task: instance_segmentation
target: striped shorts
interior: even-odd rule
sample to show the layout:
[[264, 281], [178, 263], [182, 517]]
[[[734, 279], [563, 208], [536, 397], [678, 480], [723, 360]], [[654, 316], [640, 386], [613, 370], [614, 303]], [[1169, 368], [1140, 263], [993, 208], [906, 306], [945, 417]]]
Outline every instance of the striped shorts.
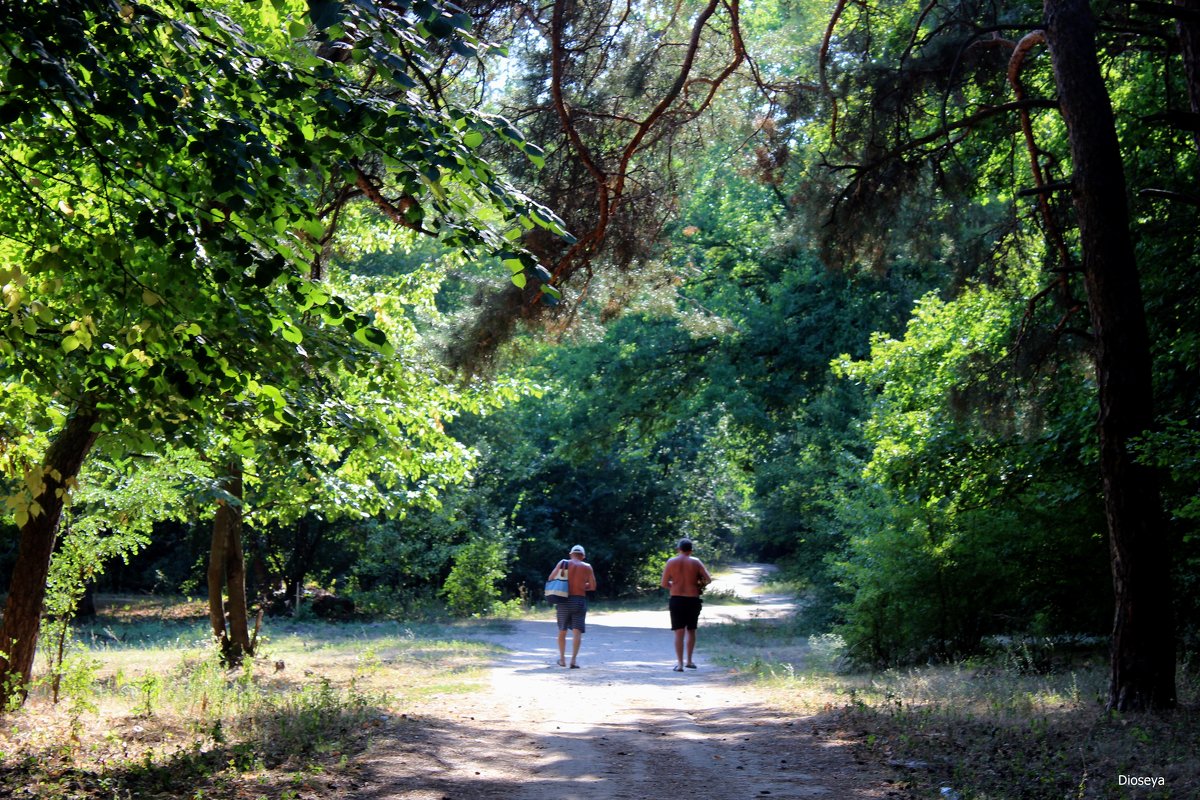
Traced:
[[585, 623], [587, 604], [586, 596], [571, 596], [556, 605], [557, 623], [559, 631], [577, 630], [582, 633], [586, 631]]

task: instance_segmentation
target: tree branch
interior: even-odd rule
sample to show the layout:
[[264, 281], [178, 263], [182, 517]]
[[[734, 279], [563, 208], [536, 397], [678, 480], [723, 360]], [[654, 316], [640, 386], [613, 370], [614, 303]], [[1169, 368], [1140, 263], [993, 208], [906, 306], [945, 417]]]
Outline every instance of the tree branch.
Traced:
[[1176, 4], [1175, 5], [1144, 0], [1133, 0], [1132, 5], [1154, 16], [1159, 16], [1171, 19], [1186, 21], [1196, 24], [1200, 24], [1200, 11]]
[[1200, 196], [1161, 189], [1147, 188], [1139, 191], [1137, 195], [1147, 197], [1158, 198], [1186, 203], [1191, 205], [1200, 206]]
[[385, 198], [369, 177], [356, 163], [353, 165], [356, 175], [356, 185], [368, 199], [390, 219], [397, 224], [423, 234], [432, 234], [406, 218], [407, 212], [417, 205], [417, 201], [411, 196], [405, 195], [395, 204]]

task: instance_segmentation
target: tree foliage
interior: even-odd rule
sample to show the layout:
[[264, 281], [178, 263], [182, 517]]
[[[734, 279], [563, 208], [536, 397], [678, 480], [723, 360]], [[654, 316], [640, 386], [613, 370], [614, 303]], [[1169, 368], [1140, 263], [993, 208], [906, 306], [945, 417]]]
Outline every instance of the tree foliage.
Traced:
[[[511, 170], [537, 187], [537, 195], [559, 212], [574, 235], [571, 240], [553, 239], [534, 229], [522, 240], [545, 265], [553, 284], [571, 288], [574, 300], [553, 313], [559, 325], [571, 322], [598, 274], [629, 282], [648, 266], [679, 203], [680, 179], [702, 150], [704, 131], [715, 122], [709, 114], [725, 94], [750, 79], [738, 2], [630, 3], [557, 1], [538, 7], [521, 2], [466, 2], [485, 36], [509, 43], [505, 71], [517, 77], [497, 88], [490, 73], [482, 76], [488, 98], [545, 149], [545, 165], [534, 173], [528, 165], [512, 164]], [[523, 293], [512, 287], [482, 295], [482, 309], [461, 332], [451, 351], [455, 361], [469, 369], [481, 367], [514, 332], [517, 321], [542, 319], [548, 304], [531, 287]]]
[[[6, 7], [0, 59], [0, 285], [4, 285], [1, 457], [13, 515], [28, 531], [75, 487], [68, 450], [83, 459], [101, 431], [92, 471], [134, 480], [129, 453], [186, 461], [205, 489], [174, 487], [182, 502], [240, 508], [254, 587], [300, 598], [309, 582], [348, 592], [370, 613], [417, 613], [442, 600], [458, 614], [483, 613], [508, 597], [530, 598], [571, 544], [585, 544], [605, 595], [650, 590], [675, 539], [688, 533], [708, 559], [738, 555], [777, 560], [809, 593], [810, 625], [836, 628], [863, 662], [890, 664], [976, 653], [991, 635], [1115, 634], [1113, 707], [1169, 705], [1168, 680], [1125, 679], [1140, 657], [1163, 666], [1167, 649], [1108, 630], [1114, 606], [1173, 642], [1172, 609], [1190, 653], [1196, 645], [1197, 492], [1197, 178], [1195, 20], [1162, 5], [1099, 6], [1095, 44], [1085, 41], [1090, 12], [1076, 1], [805, 6], [797, 3], [469, 3], [461, 10], [422, 3], [259, 2], [220, 8], [171, 2], [121, 6], [78, 1]], [[1156, 514], [1160, 478], [1164, 524], [1150, 526], [1151, 606], [1128, 600], [1148, 584], [1119, 564]], [[494, 383], [451, 376], [437, 349], [469, 373], [488, 362]], [[84, 502], [74, 520], [104, 519], [98, 501]], [[514, 323], [541, 320], [540, 336]]]
[[[0, 155], [0, 281], [3, 285], [5, 384], [22, 383], [48, 401], [14, 438], [10, 468], [25, 477], [26, 490], [9, 501], [25, 539], [38, 541], [37, 566], [17, 564], [28, 585], [12, 584], [23, 612], [9, 598], [4, 649], [15, 641], [17, 672], [28, 679], [29, 629], [36, 630], [43, 580], [61, 506], [97, 434], [103, 432], [146, 450], [169, 438], [210, 446], [213, 432], [222, 440], [216, 458], [252, 457], [254, 436], [265, 431], [304, 430], [304, 407], [328, 401], [334, 373], [348, 350], [395, 351], [367, 309], [356, 308], [321, 284], [327, 249], [347, 204], [365, 199], [392, 224], [438, 236], [453, 247], [510, 253], [523, 223], [565, 233], [554, 215], [513, 189], [474, 150], [489, 135], [522, 144], [506, 123], [446, 103], [427, 82], [433, 41], [473, 56], [479, 43], [469, 32], [470, 19], [430, 4], [258, 3], [223, 11], [191, 2], [127, 5], [81, 0], [65, 3], [4, 4], [0, 45], [5, 92], [0, 117], [5, 124]], [[67, 420], [46, 459], [35, 441]]]

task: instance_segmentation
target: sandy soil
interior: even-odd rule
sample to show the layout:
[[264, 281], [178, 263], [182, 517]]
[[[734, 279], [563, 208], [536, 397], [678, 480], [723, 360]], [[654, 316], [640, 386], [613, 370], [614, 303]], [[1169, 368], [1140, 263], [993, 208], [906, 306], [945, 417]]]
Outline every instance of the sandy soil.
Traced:
[[[511, 651], [491, 672], [491, 690], [452, 699], [454, 704], [399, 722], [391, 736], [378, 740], [359, 765], [353, 797], [369, 800], [470, 800], [474, 798], [519, 798], [526, 800], [705, 798], [874, 798], [887, 796], [889, 785], [855, 761], [847, 742], [804, 718], [783, 715], [767, 706], [750, 687], [735, 684], [727, 672], [704, 662], [704, 628], [734, 618], [785, 613], [791, 609], [786, 597], [760, 597], [756, 605], [705, 606], [695, 659], [700, 668], [675, 674], [672, 640], [665, 611], [613, 613], [590, 609], [577, 671], [558, 667], [554, 622], [524, 621], [505, 634], [489, 637]], [[761, 565], [743, 565], [714, 585], [746, 594], [765, 570]]]

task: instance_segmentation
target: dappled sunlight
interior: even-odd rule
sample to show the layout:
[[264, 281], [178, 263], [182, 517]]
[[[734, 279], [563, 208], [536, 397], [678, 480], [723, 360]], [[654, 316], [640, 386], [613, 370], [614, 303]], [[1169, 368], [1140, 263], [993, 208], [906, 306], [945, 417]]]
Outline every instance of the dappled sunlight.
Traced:
[[0, 0], [0, 795], [40, 800], [647, 800], [821, 796], [907, 800], [1136, 800], [1200, 794], [1200, 194], [1200, 1], [991, 3], [344, 0]]
[[[665, 611], [646, 616], [621, 612], [589, 618], [576, 671], [557, 666], [556, 627], [548, 621], [519, 621], [505, 635], [484, 637], [506, 648], [506, 654], [494, 665], [488, 690], [447, 703], [425, 705], [416, 715], [389, 730], [392, 741], [379, 741], [364, 759], [365, 798], [479, 797], [484, 798], [643, 798], [692, 792], [700, 785], [712, 796], [735, 797], [755, 795], [865, 797], [883, 796], [879, 777], [853, 763], [853, 739], [841, 736], [827, 721], [816, 725], [763, 701], [753, 687], [736, 681], [729, 667], [713, 664], [703, 642], [710, 629], [700, 628], [696, 670], [673, 672], [673, 635], [667, 628]], [[628, 619], [651, 625], [615, 624]]]
[[632, 719], [579, 721], [584, 712], [604, 717], [604, 709], [593, 706], [569, 717], [528, 722], [519, 734], [503, 721], [487, 721], [451, 712], [446, 719], [427, 719], [431, 735], [407, 736], [403, 725], [390, 741], [382, 740], [373, 746], [362, 778], [371, 786], [358, 796], [365, 798], [464, 797], [497, 798], [625, 798], [629, 800], [694, 794], [698, 786], [712, 797], [784, 796], [877, 797], [876, 791], [840, 779], [832, 772], [851, 759], [848, 741], [798, 727], [795, 720], [782, 718], [772, 709], [754, 702], [725, 708], [719, 714], [711, 710], [686, 711], [675, 707], [642, 706]]

